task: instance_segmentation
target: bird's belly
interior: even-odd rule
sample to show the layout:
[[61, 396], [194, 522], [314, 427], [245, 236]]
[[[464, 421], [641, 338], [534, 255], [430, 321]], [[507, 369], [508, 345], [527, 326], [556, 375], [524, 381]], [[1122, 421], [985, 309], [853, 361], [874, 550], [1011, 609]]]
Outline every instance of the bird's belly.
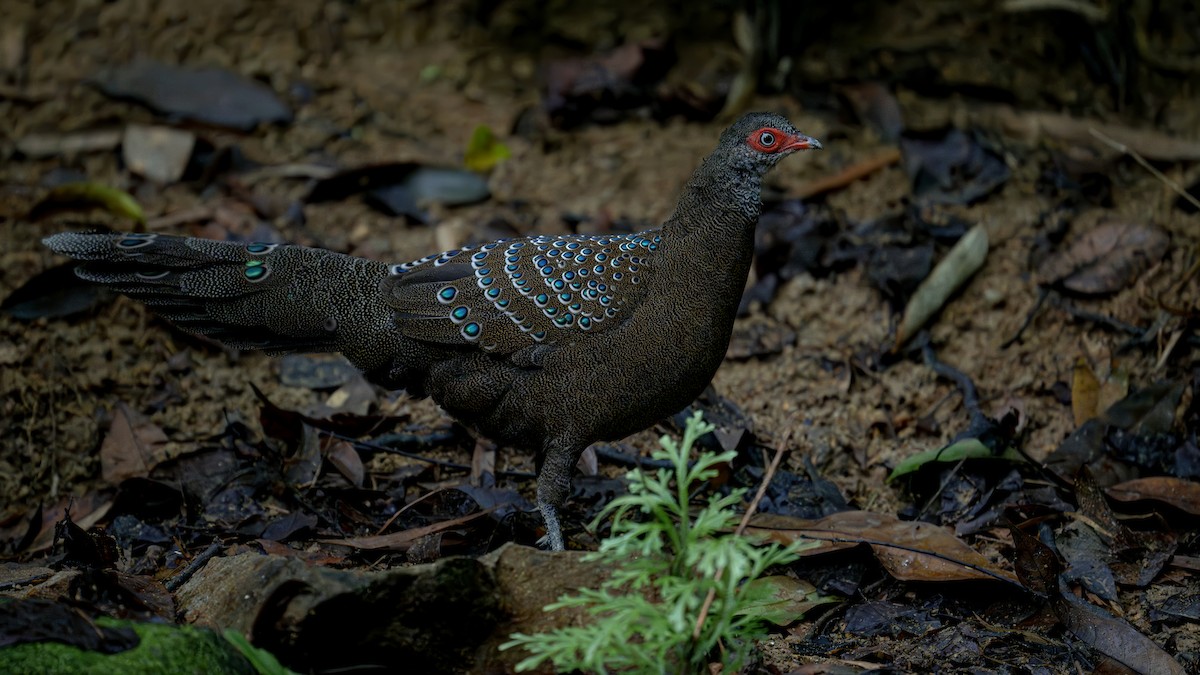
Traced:
[[[642, 430], [687, 406], [705, 389], [723, 359], [725, 348], [718, 344], [680, 344], [685, 337], [667, 335], [665, 330], [657, 339], [639, 340], [631, 344], [621, 332], [595, 334], [565, 346], [549, 356], [541, 369], [524, 372], [504, 396], [492, 417], [480, 425], [483, 432], [503, 441], [527, 446], [526, 438], [564, 437], [586, 443], [617, 440]], [[720, 342], [720, 335], [691, 336], [695, 339]]]

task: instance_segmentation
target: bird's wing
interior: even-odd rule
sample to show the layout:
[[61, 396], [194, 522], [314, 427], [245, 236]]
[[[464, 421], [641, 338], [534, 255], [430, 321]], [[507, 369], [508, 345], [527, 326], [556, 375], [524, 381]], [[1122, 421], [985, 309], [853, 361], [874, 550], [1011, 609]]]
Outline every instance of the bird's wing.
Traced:
[[497, 241], [478, 247], [467, 247], [392, 266], [391, 275], [383, 286], [385, 301], [395, 310], [397, 328], [407, 337], [427, 342], [451, 345], [474, 345], [493, 353], [508, 354], [541, 343], [552, 344], [590, 332], [602, 332], [623, 321], [641, 296], [660, 240], [657, 230], [628, 235], [577, 235], [547, 236]]

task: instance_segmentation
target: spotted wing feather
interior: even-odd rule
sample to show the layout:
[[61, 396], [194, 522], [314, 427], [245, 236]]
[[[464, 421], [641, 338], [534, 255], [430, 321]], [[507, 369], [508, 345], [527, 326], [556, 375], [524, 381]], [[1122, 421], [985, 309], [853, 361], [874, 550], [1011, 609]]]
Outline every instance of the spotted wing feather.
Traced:
[[546, 236], [493, 242], [479, 247], [466, 247], [394, 266], [383, 288], [387, 303], [395, 310], [398, 329], [412, 339], [450, 345], [476, 345], [488, 352], [508, 354], [542, 343], [554, 343], [585, 331], [601, 332], [619, 323], [640, 296], [644, 278], [652, 269], [652, 255], [661, 241], [657, 230], [623, 236]]

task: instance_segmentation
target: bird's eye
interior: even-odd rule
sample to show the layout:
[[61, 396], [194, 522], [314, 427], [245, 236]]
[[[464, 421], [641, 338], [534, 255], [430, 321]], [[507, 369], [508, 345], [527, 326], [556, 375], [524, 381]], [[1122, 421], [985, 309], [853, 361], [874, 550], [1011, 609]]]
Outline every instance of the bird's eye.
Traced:
[[770, 147], [774, 145], [776, 141], [775, 135], [768, 131], [763, 131], [759, 137], [759, 142], [762, 146], [766, 147]]

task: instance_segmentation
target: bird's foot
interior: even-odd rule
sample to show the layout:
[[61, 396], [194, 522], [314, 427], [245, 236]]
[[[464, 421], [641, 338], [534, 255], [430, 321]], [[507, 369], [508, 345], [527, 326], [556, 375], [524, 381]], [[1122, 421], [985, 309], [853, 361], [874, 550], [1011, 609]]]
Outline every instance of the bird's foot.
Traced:
[[561, 528], [556, 508], [550, 504], [539, 500], [539, 507], [546, 525], [546, 534], [538, 540], [537, 545], [541, 548], [556, 551], [561, 551], [565, 550], [565, 543], [562, 535]]

